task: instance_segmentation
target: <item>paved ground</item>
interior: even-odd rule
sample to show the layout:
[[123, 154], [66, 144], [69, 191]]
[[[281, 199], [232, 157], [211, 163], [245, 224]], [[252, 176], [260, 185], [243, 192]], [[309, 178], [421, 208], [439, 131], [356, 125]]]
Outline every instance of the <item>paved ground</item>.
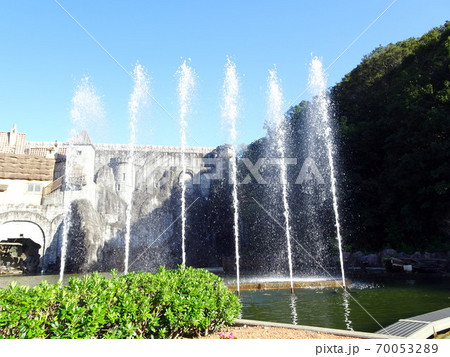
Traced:
[[312, 332], [287, 328], [256, 326], [234, 326], [232, 327], [227, 327], [218, 332], [206, 337], [202, 337], [202, 339], [219, 339], [221, 331], [227, 339], [231, 332], [237, 339], [348, 339], [353, 337], [340, 336], [329, 334]]

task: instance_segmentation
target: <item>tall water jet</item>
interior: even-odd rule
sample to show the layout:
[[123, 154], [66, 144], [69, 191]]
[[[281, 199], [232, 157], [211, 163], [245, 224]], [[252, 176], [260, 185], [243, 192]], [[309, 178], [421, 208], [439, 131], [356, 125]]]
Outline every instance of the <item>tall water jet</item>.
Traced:
[[309, 78], [309, 89], [313, 97], [314, 95], [312, 112], [313, 118], [321, 129], [320, 134], [324, 140], [330, 173], [331, 189], [333, 204], [333, 209], [335, 221], [336, 237], [338, 243], [342, 281], [343, 288], [346, 289], [345, 275], [343, 263], [342, 241], [340, 229], [340, 224], [337, 193], [337, 185], [334, 160], [334, 142], [333, 131], [330, 122], [330, 104], [326, 89], [326, 77], [320, 60], [316, 56], [311, 63]]
[[129, 156], [126, 181], [127, 181], [126, 214], [125, 248], [124, 265], [124, 274], [128, 273], [131, 226], [132, 203], [133, 199], [133, 193], [135, 184], [135, 172], [134, 168], [135, 156], [136, 132], [139, 114], [141, 109], [147, 102], [149, 92], [148, 81], [145, 71], [142, 65], [136, 64], [133, 73], [134, 88], [128, 104], [130, 134], [128, 148]]
[[284, 230], [285, 230], [289, 269], [291, 292], [294, 293], [293, 278], [293, 270], [291, 246], [291, 238], [290, 211], [288, 201], [288, 181], [287, 172], [286, 149], [285, 145], [286, 139], [286, 135], [283, 123], [284, 119], [283, 104], [283, 97], [280, 83], [275, 69], [269, 71], [269, 82], [268, 111], [269, 120], [274, 122], [275, 128], [275, 139], [277, 152], [281, 159], [280, 168], [280, 181], [282, 192], [283, 211], [284, 221]]
[[104, 110], [100, 98], [97, 94], [95, 89], [90, 83], [88, 77], [83, 77], [76, 89], [72, 102], [72, 106], [70, 114], [72, 126], [66, 151], [66, 159], [64, 177], [64, 195], [63, 199], [64, 213], [62, 236], [60, 272], [59, 280], [62, 281], [64, 276], [69, 233], [72, 223], [71, 205], [73, 200], [81, 195], [77, 193], [80, 187], [80, 174], [79, 169], [83, 167], [82, 158], [77, 156], [74, 146], [76, 143], [78, 131], [85, 129], [92, 123], [102, 118], [104, 114]]
[[63, 208], [64, 214], [62, 235], [61, 252], [60, 273], [59, 277], [59, 281], [63, 280], [65, 269], [67, 248], [68, 240], [68, 236], [70, 229], [72, 221], [71, 216], [71, 207], [72, 199], [67, 194], [68, 191], [74, 190], [73, 183], [70, 178], [73, 177], [73, 168], [75, 165], [70, 161], [75, 157], [73, 154], [73, 139], [75, 132], [72, 130], [66, 151], [66, 158], [64, 178], [65, 182], [64, 185]]
[[186, 265], [185, 238], [186, 240], [186, 189], [187, 171], [186, 154], [185, 154], [187, 143], [186, 136], [187, 126], [187, 122], [186, 118], [188, 113], [191, 96], [195, 83], [194, 76], [194, 72], [192, 68], [186, 64], [185, 60], [177, 72], [179, 79], [178, 85], [179, 105], [179, 120], [181, 143], [181, 159], [182, 173], [180, 178], [181, 192], [181, 222], [182, 258], [182, 265]]
[[240, 292], [240, 267], [239, 262], [240, 258], [239, 253], [239, 207], [237, 183], [237, 159], [236, 140], [237, 136], [236, 123], [238, 112], [239, 84], [237, 76], [235, 64], [233, 64], [228, 57], [225, 69], [225, 79], [223, 87], [223, 94], [224, 96], [222, 110], [222, 115], [229, 127], [229, 138], [231, 146], [230, 169], [230, 182], [232, 185], [232, 193], [234, 218], [233, 222], [234, 228], [236, 269], [237, 293], [239, 296]]

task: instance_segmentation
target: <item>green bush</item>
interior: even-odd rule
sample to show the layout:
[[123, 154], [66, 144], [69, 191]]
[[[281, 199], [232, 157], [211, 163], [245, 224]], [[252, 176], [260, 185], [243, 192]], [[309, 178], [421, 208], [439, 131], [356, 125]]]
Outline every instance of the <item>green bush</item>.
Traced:
[[120, 276], [114, 270], [111, 278], [107, 278], [97, 273], [93, 273], [80, 278], [71, 278], [67, 285], [42, 283], [35, 287], [31, 288], [13, 283], [6, 289], [0, 289], [0, 337], [5, 338], [171, 338], [200, 336], [216, 331], [222, 326], [232, 324], [239, 312], [241, 307], [239, 300], [223, 283], [222, 279], [206, 270], [180, 267], [180, 270], [166, 270], [162, 268], [155, 274], [135, 272]]

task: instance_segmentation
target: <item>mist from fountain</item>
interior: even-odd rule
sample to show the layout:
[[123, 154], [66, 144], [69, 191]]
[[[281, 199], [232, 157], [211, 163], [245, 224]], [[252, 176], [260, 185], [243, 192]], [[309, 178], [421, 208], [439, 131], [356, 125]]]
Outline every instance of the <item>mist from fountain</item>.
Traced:
[[147, 76], [143, 66], [138, 63], [134, 68], [133, 75], [134, 88], [128, 103], [130, 136], [129, 138], [128, 151], [129, 159], [128, 161], [126, 179], [127, 183], [126, 212], [125, 248], [124, 265], [124, 274], [128, 273], [129, 257], [130, 243], [133, 194], [135, 186], [135, 171], [134, 167], [135, 157], [136, 134], [138, 119], [140, 112], [147, 102], [148, 101], [149, 85]]
[[341, 275], [343, 288], [346, 289], [345, 275], [343, 263], [342, 241], [340, 229], [339, 208], [338, 210], [337, 184], [334, 159], [334, 141], [333, 132], [330, 121], [330, 102], [327, 94], [326, 85], [326, 78], [321, 61], [316, 56], [311, 62], [308, 87], [313, 97], [311, 112], [314, 125], [320, 129], [319, 134], [324, 141], [329, 170], [330, 171], [331, 191], [333, 203], [333, 209], [335, 221], [336, 237], [338, 243], [340, 262]]
[[234, 65], [228, 57], [225, 69], [225, 79], [223, 87], [223, 97], [222, 115], [229, 127], [229, 138], [231, 146], [230, 169], [230, 182], [232, 185], [233, 213], [234, 236], [235, 240], [236, 280], [237, 294], [240, 295], [240, 267], [239, 244], [239, 209], [237, 173], [237, 157], [236, 140], [237, 136], [236, 121], [238, 114], [239, 84], [237, 76], [235, 63]]
[[293, 270], [291, 244], [290, 210], [288, 200], [288, 181], [287, 172], [286, 149], [285, 145], [286, 139], [286, 134], [283, 125], [284, 120], [283, 101], [282, 89], [275, 69], [269, 71], [269, 76], [268, 83], [269, 87], [268, 94], [268, 107], [267, 111], [269, 120], [274, 123], [276, 147], [277, 152], [281, 159], [280, 170], [280, 182], [282, 193], [284, 223], [288, 260], [290, 278], [291, 292], [294, 292], [293, 279]]
[[179, 79], [178, 84], [179, 106], [179, 120], [181, 144], [181, 161], [182, 171], [180, 179], [181, 191], [181, 231], [182, 253], [182, 265], [186, 266], [186, 252], [185, 248], [186, 230], [186, 181], [188, 178], [187, 171], [186, 154], [187, 138], [186, 140], [187, 122], [187, 115], [189, 111], [191, 96], [195, 85], [194, 72], [192, 68], [186, 64], [185, 60], [177, 72]]
[[66, 152], [66, 159], [64, 177], [64, 198], [63, 205], [64, 213], [61, 248], [61, 256], [59, 281], [63, 280], [65, 270], [69, 231], [73, 222], [72, 221], [71, 205], [74, 198], [73, 192], [78, 189], [80, 178], [74, 175], [79, 175], [79, 172], [75, 172], [75, 168], [82, 167], [82, 158], [77, 156], [74, 147], [76, 143], [77, 135], [81, 130], [85, 129], [91, 124], [96, 122], [104, 116], [104, 111], [100, 97], [93, 86], [89, 81], [89, 77], [83, 77], [77, 87], [74, 95], [72, 99], [72, 107], [70, 113], [72, 128], [69, 136], [68, 145]]

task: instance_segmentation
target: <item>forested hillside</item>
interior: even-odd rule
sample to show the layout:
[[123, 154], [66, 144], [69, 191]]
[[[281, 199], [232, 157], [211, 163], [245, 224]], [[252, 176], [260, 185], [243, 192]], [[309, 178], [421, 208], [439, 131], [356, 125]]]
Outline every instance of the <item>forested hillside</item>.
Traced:
[[340, 82], [331, 91], [336, 119], [339, 123], [341, 171], [346, 177], [343, 187], [346, 227], [349, 237], [348, 242], [356, 248], [377, 249], [388, 247], [407, 250], [448, 250], [450, 238], [450, 21], [443, 26], [432, 30], [423, 36], [377, 48]]

